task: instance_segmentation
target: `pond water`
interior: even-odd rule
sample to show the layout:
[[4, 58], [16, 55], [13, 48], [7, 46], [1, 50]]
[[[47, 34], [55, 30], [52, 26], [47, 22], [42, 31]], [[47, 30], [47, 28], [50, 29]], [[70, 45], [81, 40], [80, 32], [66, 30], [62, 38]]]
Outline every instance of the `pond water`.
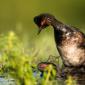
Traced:
[[13, 79], [10, 79], [0, 78], [0, 85], [17, 85], [15, 84]]

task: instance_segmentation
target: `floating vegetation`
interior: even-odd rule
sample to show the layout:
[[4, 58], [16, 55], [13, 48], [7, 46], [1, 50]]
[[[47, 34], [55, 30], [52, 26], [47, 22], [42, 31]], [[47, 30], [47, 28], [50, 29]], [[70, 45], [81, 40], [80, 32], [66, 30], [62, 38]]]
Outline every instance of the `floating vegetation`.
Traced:
[[[7, 81], [9, 78], [9, 82], [11, 80], [13, 80], [14, 84], [12, 85], [48, 85], [46, 84], [53, 85], [76, 85], [76, 83], [72, 76], [69, 75], [67, 78], [68, 79], [61, 78], [59, 77], [61, 72], [61, 69], [59, 73], [58, 65], [60, 69], [61, 67], [62, 64], [60, 65], [61, 62], [59, 58], [58, 60], [58, 57], [55, 57], [51, 56], [44, 62], [46, 62], [45, 64], [41, 63], [43, 65], [41, 66], [46, 66], [43, 71], [43, 72], [39, 70], [36, 62], [35, 61], [35, 57], [36, 57], [36, 60], [39, 60], [36, 54], [36, 56], [30, 56], [31, 55], [29, 55], [24, 47], [23, 43], [22, 43], [14, 32], [10, 32], [8, 33], [0, 36], [0, 74], [5, 81], [3, 79], [3, 82]], [[46, 65], [48, 62], [48, 65], [47, 66]], [[0, 82], [1, 84], [1, 80]]]

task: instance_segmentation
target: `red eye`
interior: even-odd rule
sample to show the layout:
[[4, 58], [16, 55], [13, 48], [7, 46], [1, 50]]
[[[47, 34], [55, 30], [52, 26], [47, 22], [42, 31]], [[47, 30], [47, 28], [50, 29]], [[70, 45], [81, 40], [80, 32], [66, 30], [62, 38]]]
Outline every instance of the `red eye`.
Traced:
[[46, 19], [50, 22], [52, 20], [49, 18]]

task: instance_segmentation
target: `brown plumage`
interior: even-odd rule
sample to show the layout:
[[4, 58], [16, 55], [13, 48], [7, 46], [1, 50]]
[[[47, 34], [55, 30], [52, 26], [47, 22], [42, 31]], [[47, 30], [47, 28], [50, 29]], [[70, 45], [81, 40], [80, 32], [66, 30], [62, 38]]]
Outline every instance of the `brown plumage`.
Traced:
[[70, 66], [75, 67], [85, 66], [85, 37], [84, 33], [81, 32], [81, 31], [74, 27], [66, 25], [57, 20], [56, 20], [54, 16], [49, 14], [41, 14], [39, 15], [34, 18], [34, 22], [36, 23], [39, 28], [39, 32], [37, 33], [40, 33], [42, 29], [43, 29], [50, 25], [52, 26], [54, 30], [54, 34], [55, 38], [56, 46], [61, 57], [63, 61], [64, 65], [70, 67]]

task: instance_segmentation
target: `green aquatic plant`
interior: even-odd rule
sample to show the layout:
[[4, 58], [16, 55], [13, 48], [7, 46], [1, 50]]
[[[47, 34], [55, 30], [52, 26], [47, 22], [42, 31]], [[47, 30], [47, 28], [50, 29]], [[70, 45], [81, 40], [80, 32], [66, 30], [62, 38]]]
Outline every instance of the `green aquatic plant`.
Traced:
[[65, 80], [66, 85], [77, 85], [76, 81], [74, 80], [72, 76], [68, 75], [68, 77], [66, 81]]
[[36, 83], [34, 78], [33, 75], [32, 69], [30, 64], [31, 62], [31, 57], [26, 54], [25, 54], [22, 42], [20, 42], [17, 36], [12, 32], [11, 32], [6, 35], [4, 36], [3, 34], [0, 38], [0, 43], [1, 41], [0, 46], [0, 59], [2, 66], [0, 69], [1, 69], [0, 73], [2, 74], [0, 75], [5, 75], [7, 77], [14, 78], [14, 79], [17, 84], [18, 85], [35, 85]]
[[[1, 77], [3, 74], [4, 78], [10, 79], [14, 79], [15, 85], [48, 85], [46, 84], [53, 85], [61, 85], [63, 84], [56, 79], [58, 78], [55, 78], [57, 73], [56, 74], [56, 70], [52, 67], [54, 66], [50, 65], [44, 70], [44, 74], [41, 78], [40, 74], [41, 74], [39, 70], [37, 68], [37, 64], [33, 62], [35, 62], [35, 57], [36, 57], [36, 60], [38, 60], [38, 57], [37, 56], [32, 57], [33, 56], [29, 56], [29, 55], [24, 47], [23, 42], [21, 42], [19, 38], [18, 38], [14, 32], [10, 32], [4, 35], [0, 35], [0, 73]], [[74, 80], [70, 79], [69, 79], [66, 81], [66, 85], [73, 85], [73, 83], [68, 83]]]

